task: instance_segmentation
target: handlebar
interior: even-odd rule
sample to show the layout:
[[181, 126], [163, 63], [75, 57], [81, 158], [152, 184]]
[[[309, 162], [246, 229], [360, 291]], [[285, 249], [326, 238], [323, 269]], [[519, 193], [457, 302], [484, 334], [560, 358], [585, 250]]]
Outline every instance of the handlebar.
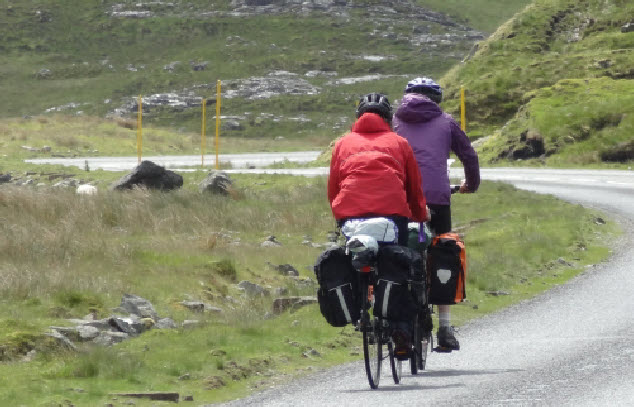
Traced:
[[455, 193], [459, 192], [460, 188], [460, 185], [450, 185], [450, 188], [451, 194], [455, 194]]

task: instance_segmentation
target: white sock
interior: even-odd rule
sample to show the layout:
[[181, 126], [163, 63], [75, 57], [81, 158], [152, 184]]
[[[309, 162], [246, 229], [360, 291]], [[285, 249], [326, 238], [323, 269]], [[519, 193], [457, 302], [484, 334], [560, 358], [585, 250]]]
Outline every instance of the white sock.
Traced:
[[451, 321], [451, 316], [450, 305], [438, 305], [439, 319], [439, 326], [442, 327], [450, 327]]

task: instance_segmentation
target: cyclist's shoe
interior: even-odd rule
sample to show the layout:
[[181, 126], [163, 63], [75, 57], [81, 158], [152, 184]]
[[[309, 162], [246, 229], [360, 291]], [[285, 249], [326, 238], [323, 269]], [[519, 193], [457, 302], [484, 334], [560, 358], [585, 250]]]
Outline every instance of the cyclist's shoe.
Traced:
[[405, 360], [409, 359], [411, 350], [411, 345], [409, 336], [403, 331], [399, 329], [394, 331], [392, 337], [394, 344], [394, 354], [397, 360]]
[[453, 327], [440, 327], [437, 333], [438, 348], [437, 350], [441, 352], [450, 352], [456, 350], [456, 351], [460, 350], [460, 346], [458, 341], [455, 337]]

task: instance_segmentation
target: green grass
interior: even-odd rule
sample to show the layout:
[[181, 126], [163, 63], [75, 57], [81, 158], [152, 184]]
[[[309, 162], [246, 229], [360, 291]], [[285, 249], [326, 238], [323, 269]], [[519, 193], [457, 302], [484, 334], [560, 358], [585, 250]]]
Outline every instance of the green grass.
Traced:
[[[538, 101], [527, 108], [526, 103], [533, 97], [538, 89], [555, 86], [558, 82], [571, 79], [588, 80], [582, 86], [590, 97], [580, 91], [576, 99], [558, 100], [556, 96], [546, 99], [544, 103], [566, 104], [574, 111], [574, 105], [589, 106], [602, 91], [605, 99], [623, 99], [627, 105], [616, 109], [623, 112], [632, 111], [626, 94], [620, 93], [631, 88], [634, 62], [634, 34], [621, 32], [621, 26], [630, 20], [634, 7], [631, 2], [619, 0], [605, 1], [536, 0], [531, 5], [504, 24], [488, 39], [480, 43], [478, 51], [466, 63], [455, 66], [441, 81], [446, 87], [447, 101], [444, 106], [451, 112], [458, 112], [457, 98], [461, 84], [465, 87], [467, 99], [467, 127], [472, 138], [491, 135], [516, 114], [536, 109]], [[585, 145], [602, 143], [612, 146], [622, 139], [622, 132], [591, 128], [588, 138], [598, 139]], [[555, 127], [579, 126], [579, 115], [574, 112], [572, 116], [548, 115], [549, 123], [540, 123], [545, 131]], [[503, 129], [502, 135], [509, 144], [520, 134]], [[594, 81], [600, 78], [610, 78], [625, 83], [605, 88], [605, 81]], [[581, 165], [572, 159], [573, 153], [558, 159], [570, 165]], [[545, 138], [554, 138], [559, 135], [542, 133]], [[557, 107], [554, 112], [566, 113], [563, 108]], [[574, 37], [577, 29], [580, 37]]]
[[606, 78], [588, 80], [563, 80], [550, 87], [537, 90], [528, 95], [529, 100], [519, 113], [493, 138], [480, 148], [480, 156], [486, 160], [495, 161], [506, 158], [520, 144], [520, 135], [529, 133], [543, 137], [547, 157], [542, 161], [549, 166], [557, 166], [573, 164], [581, 166], [603, 163], [602, 155], [620, 147], [621, 143], [631, 142], [634, 129], [634, 118], [631, 114], [634, 109], [634, 80], [614, 80]]
[[451, 16], [467, 25], [486, 32], [490, 33], [494, 31], [503, 23], [510, 18], [523, 7], [531, 3], [531, 0], [472, 0], [468, 1], [458, 0], [417, 0], [416, 3], [435, 11], [442, 12]]
[[[9, 221], [0, 223], [0, 274], [2, 281], [0, 296], [0, 346], [2, 350], [0, 404], [38, 406], [70, 400], [78, 407], [112, 402], [111, 393], [141, 391], [176, 391], [201, 403], [227, 400], [289, 380], [296, 375], [358, 358], [361, 339], [349, 329], [329, 328], [314, 305], [271, 319], [263, 318], [271, 309], [272, 298], [242, 300], [234, 283], [246, 279], [272, 288], [285, 286], [292, 295], [314, 294], [314, 287], [303, 288], [275, 271], [270, 264], [292, 264], [303, 277], [312, 277], [311, 265], [321, 250], [301, 244], [307, 234], [316, 242], [324, 242], [333, 222], [325, 195], [325, 180], [282, 176], [234, 176], [240, 195], [238, 200], [200, 195], [196, 187], [205, 172], [185, 173], [185, 187], [180, 191], [165, 193], [138, 191], [122, 193], [102, 192], [93, 197], [78, 197], [72, 191], [3, 186], [0, 190], [0, 217]], [[453, 203], [455, 228], [464, 234], [468, 255], [468, 302], [457, 306], [452, 320], [457, 324], [532, 296], [571, 277], [610, 254], [605, 246], [616, 229], [614, 224], [600, 225], [594, 221], [597, 214], [547, 196], [534, 195], [503, 184], [484, 182], [478, 194], [456, 196]], [[81, 353], [67, 353], [42, 335], [50, 325], [66, 325], [65, 318], [80, 317], [91, 311], [104, 318], [117, 306], [123, 293], [134, 293], [150, 300], [161, 317], [168, 316], [176, 320], [201, 319], [201, 327], [185, 330], [152, 331], [108, 349], [81, 347]], [[190, 296], [226, 309], [222, 315], [191, 314], [178, 303]], [[259, 247], [260, 241], [273, 234], [284, 246], [280, 249]], [[38, 352], [33, 362], [17, 363], [30, 349]], [[302, 353], [312, 347], [322, 356], [305, 358]], [[230, 307], [223, 297], [228, 295], [239, 301]], [[507, 291], [509, 295], [494, 297], [488, 291]], [[574, 266], [560, 264], [561, 257]]]

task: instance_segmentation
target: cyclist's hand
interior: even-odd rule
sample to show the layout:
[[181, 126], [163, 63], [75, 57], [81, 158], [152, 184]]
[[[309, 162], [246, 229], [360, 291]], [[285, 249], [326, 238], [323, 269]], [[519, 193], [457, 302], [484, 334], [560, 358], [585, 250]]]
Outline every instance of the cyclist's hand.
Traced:
[[422, 221], [425, 222], [429, 222], [431, 219], [431, 212], [430, 208], [426, 205], [425, 210], [426, 208], [426, 218]]
[[461, 183], [459, 191], [459, 193], [463, 194], [466, 193], [472, 193], [472, 191], [468, 188], [466, 184], [466, 180], [462, 180]]

